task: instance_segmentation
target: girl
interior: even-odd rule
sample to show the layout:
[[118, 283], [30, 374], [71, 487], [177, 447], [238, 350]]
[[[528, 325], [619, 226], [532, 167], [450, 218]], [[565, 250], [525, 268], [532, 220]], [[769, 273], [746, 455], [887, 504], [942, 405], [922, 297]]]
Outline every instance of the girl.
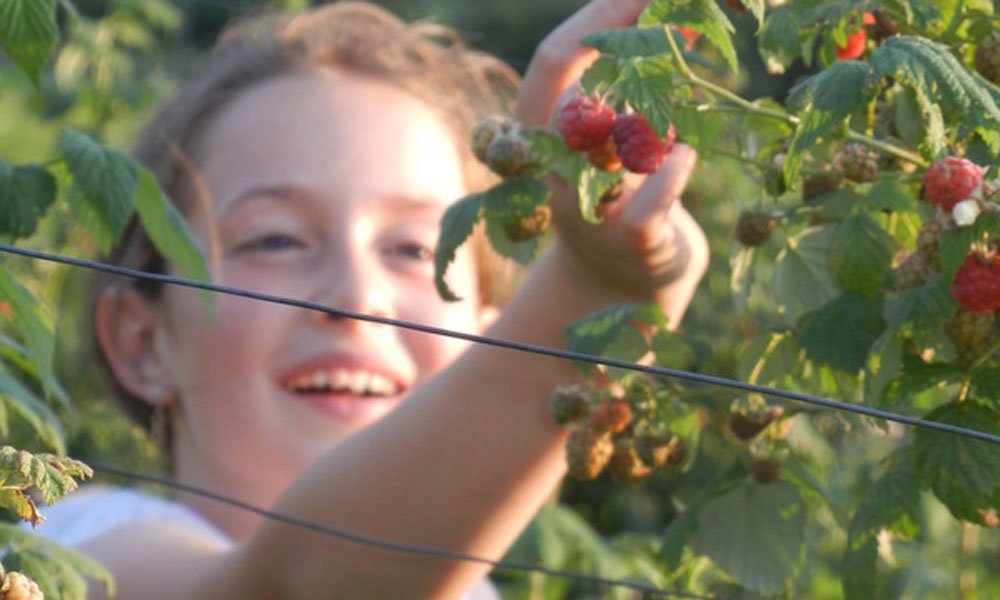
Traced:
[[[202, 76], [188, 85], [142, 136], [137, 151], [181, 209], [209, 261], [213, 281], [376, 315], [536, 344], [559, 346], [565, 325], [611, 303], [652, 300], [677, 323], [706, 267], [707, 247], [699, 227], [677, 202], [695, 162], [693, 150], [678, 144], [658, 173], [630, 178], [598, 228], [576, 218], [574, 191], [557, 181], [552, 206], [559, 233], [498, 319], [498, 279], [480, 240], [462, 249], [449, 271], [449, 285], [464, 301], [444, 303], [434, 290], [432, 255], [441, 216], [451, 202], [490, 183], [467, 149], [468, 130], [480, 118], [506, 109], [516, 78], [496, 61], [466, 50], [438, 29], [406, 26], [373, 6], [342, 2], [291, 18], [258, 18], [229, 32]], [[531, 518], [564, 473], [564, 433], [547, 417], [547, 399], [554, 386], [573, 380], [573, 366], [561, 361], [233, 297], [217, 296], [214, 314], [207, 314], [192, 290], [108, 279], [100, 282], [94, 308], [94, 329], [109, 370], [135, 414], [146, 422], [166, 419], [175, 479], [283, 513], [377, 538], [498, 559]], [[98, 490], [78, 494], [50, 510], [40, 532], [77, 545], [112, 569], [122, 598], [425, 598], [490, 597], [484, 565], [383, 551], [321, 536], [186, 494], [169, 502], [121, 491]], [[593, 0], [546, 38], [530, 66], [514, 103], [514, 113], [525, 125], [544, 125], [562, 95], [594, 57], [577, 42], [591, 31], [630, 24], [646, 5], [644, 0]], [[135, 225], [111, 259], [118, 264], [170, 272]]]

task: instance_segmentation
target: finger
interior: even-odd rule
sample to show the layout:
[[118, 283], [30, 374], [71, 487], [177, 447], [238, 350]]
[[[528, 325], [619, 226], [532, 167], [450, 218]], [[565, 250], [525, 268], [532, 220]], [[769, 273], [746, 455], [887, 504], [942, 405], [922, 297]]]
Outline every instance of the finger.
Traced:
[[545, 125], [561, 94], [578, 80], [597, 55], [595, 50], [582, 46], [579, 42], [584, 37], [598, 30], [627, 26], [634, 22], [650, 0], [592, 0], [558, 27], [543, 40], [528, 66], [516, 106], [515, 115], [521, 122], [529, 126]]
[[651, 248], [663, 242], [663, 237], [667, 232], [663, 226], [672, 207], [682, 194], [694, 169], [697, 155], [693, 148], [684, 144], [675, 144], [662, 167], [656, 172], [649, 176], [627, 204], [622, 208], [621, 219], [622, 225], [639, 235], [640, 245]]

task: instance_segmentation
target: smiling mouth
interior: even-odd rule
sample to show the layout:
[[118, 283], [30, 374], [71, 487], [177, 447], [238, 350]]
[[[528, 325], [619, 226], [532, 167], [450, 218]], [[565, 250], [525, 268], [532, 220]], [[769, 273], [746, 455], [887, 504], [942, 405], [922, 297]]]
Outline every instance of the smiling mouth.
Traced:
[[401, 391], [399, 385], [385, 376], [367, 371], [343, 369], [319, 370], [295, 376], [288, 380], [284, 385], [293, 392], [303, 394], [346, 394], [377, 398], [389, 397], [398, 395]]

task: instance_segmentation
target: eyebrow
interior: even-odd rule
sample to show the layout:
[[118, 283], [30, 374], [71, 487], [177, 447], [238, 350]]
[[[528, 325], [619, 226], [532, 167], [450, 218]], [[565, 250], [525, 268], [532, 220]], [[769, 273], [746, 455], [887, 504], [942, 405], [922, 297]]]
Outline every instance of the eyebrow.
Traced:
[[[320, 201], [321, 195], [306, 188], [292, 184], [253, 186], [239, 193], [219, 216], [229, 213], [247, 201], [259, 198], [270, 198], [282, 201], [301, 199]], [[439, 211], [442, 207], [441, 200], [428, 196], [397, 194], [389, 194], [384, 197], [391, 202], [386, 204], [393, 211], [412, 212]]]

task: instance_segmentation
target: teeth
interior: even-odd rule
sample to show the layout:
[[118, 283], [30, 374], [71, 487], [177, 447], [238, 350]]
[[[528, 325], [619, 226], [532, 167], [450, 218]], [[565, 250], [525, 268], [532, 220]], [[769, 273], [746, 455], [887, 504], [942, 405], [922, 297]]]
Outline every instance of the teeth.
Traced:
[[344, 391], [359, 395], [368, 395], [387, 396], [396, 395], [399, 391], [397, 385], [389, 379], [378, 374], [362, 371], [350, 371], [342, 369], [337, 369], [332, 371], [317, 371], [307, 374], [297, 376], [287, 382], [288, 387], [296, 391], [306, 392], [311, 391]]

